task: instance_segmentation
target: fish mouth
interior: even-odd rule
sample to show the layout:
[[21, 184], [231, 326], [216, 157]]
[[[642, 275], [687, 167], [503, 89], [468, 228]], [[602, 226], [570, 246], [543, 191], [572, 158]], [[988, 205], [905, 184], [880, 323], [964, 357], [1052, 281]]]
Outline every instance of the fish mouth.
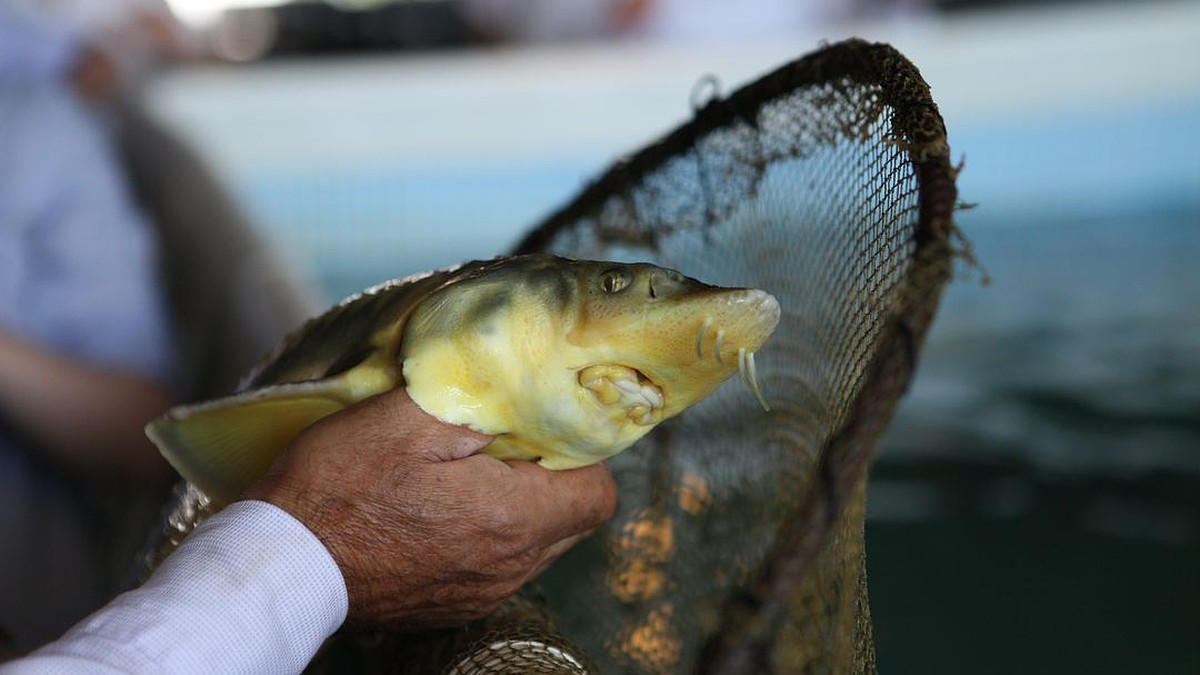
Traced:
[[666, 401], [663, 390], [641, 371], [627, 366], [611, 364], [591, 365], [580, 370], [577, 377], [579, 385], [590, 392], [599, 404], [608, 408], [620, 409], [629, 420], [640, 426], [653, 426], [662, 420]]

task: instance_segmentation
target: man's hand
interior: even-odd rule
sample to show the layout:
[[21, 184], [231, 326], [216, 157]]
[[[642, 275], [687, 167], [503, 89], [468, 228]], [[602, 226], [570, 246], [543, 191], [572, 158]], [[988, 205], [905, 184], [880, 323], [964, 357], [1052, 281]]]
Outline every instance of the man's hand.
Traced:
[[556, 473], [526, 462], [506, 463], [478, 452], [491, 438], [441, 422], [419, 409], [401, 388], [373, 398], [318, 423], [302, 434], [263, 480], [249, 489], [245, 497], [269, 501], [293, 514], [321, 539], [341, 568], [349, 593], [349, 622], [397, 627], [428, 627], [454, 624], [483, 617], [614, 513], [616, 486], [604, 464]]

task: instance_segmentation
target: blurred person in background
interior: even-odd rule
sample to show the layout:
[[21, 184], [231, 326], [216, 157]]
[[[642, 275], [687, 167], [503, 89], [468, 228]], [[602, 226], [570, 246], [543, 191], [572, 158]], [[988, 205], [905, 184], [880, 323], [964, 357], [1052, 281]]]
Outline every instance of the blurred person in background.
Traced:
[[22, 653], [52, 638], [114, 594], [125, 561], [118, 560], [116, 535], [126, 496], [157, 494], [160, 501], [172, 473], [142, 433], [143, 424], [169, 406], [173, 354], [168, 318], [160, 296], [154, 235], [132, 199], [104, 121], [108, 104], [132, 87], [159, 56], [179, 48], [165, 4], [150, 2], [5, 0], [0, 6], [0, 539], [6, 542], [0, 560], [0, 654]]

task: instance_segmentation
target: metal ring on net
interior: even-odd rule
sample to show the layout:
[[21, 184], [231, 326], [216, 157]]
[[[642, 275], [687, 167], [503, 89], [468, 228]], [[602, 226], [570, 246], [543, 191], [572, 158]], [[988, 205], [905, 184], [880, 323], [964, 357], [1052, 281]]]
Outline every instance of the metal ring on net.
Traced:
[[583, 663], [565, 648], [548, 644], [539, 640], [519, 639], [505, 639], [478, 646], [448, 670], [446, 675], [480, 675], [510, 669], [514, 664], [512, 655], [516, 654], [523, 660], [536, 662], [542, 666], [552, 668], [552, 672], [577, 674], [582, 675], [588, 672]]

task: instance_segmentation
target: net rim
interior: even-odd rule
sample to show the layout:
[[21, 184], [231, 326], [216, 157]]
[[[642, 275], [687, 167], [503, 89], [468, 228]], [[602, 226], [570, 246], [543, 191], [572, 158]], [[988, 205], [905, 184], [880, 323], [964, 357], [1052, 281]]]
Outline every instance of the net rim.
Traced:
[[[845, 79], [861, 84], [879, 86], [894, 113], [892, 129], [916, 165], [920, 184], [920, 216], [915, 238], [917, 246], [951, 237], [953, 207], [957, 196], [944, 125], [928, 86], [916, 66], [891, 45], [854, 38], [822, 46], [819, 50], [784, 65], [724, 97], [715, 97], [694, 111], [692, 119], [631, 156], [616, 161], [612, 167], [591, 182], [569, 202], [534, 226], [512, 250], [512, 255], [543, 251], [560, 231], [600, 207], [611, 195], [620, 193], [661, 168], [672, 159], [693, 149], [705, 135], [739, 120], [756, 127], [755, 115], [765, 101], [772, 100], [797, 89]], [[903, 83], [920, 83], [915, 90]]]

